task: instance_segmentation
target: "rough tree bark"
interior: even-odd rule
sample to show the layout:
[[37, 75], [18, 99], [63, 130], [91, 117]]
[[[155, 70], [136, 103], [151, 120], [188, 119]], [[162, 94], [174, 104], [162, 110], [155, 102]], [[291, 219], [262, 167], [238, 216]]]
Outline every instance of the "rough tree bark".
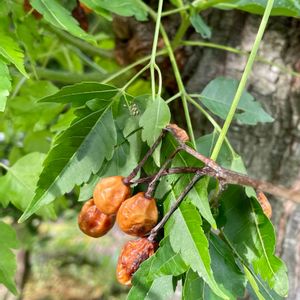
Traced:
[[[292, 76], [268, 64], [256, 62], [251, 76], [248, 82], [248, 90], [276, 120], [272, 123], [255, 126], [241, 126], [235, 123], [230, 127], [229, 138], [237, 152], [240, 153], [246, 164], [249, 174], [257, 178], [265, 179], [274, 183], [280, 183], [287, 186], [291, 185], [296, 189], [300, 189], [300, 77]], [[300, 300], [300, 206], [288, 201], [282, 202], [270, 197], [273, 208], [273, 222], [277, 229], [277, 252], [285, 261], [289, 271], [290, 291], [288, 299], [293, 300]], [[300, 71], [300, 22], [289, 18], [271, 18], [271, 19], [258, 54], [275, 63]], [[249, 51], [254, 41], [261, 17], [237, 11], [219, 11], [215, 10], [208, 13], [206, 17], [209, 24], [213, 29], [213, 42], [227, 45]], [[203, 48], [199, 51], [197, 67], [187, 85], [189, 91], [200, 92], [209, 81], [218, 76], [223, 76], [240, 79], [247, 57], [213, 49]], [[192, 110], [193, 122], [199, 128], [199, 113]]]

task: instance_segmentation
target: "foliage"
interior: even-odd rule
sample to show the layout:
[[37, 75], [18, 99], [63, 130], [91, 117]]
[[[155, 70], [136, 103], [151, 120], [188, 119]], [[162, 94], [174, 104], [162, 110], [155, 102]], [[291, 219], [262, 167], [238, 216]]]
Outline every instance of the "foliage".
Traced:
[[[41, 219], [54, 218], [61, 213], [59, 202], [63, 197], [73, 200], [85, 201], [91, 197], [93, 188], [100, 178], [111, 175], [127, 176], [173, 118], [169, 103], [175, 100], [162, 86], [159, 66], [148, 64], [145, 68], [156, 68], [154, 95], [149, 95], [149, 81], [140, 78], [141, 70], [136, 73], [134, 67], [150, 61], [149, 57], [140, 63], [119, 69], [113, 57], [114, 38], [111, 22], [114, 14], [133, 17], [140, 21], [147, 21], [151, 17], [164, 29], [160, 22], [161, 12], [155, 13], [145, 2], [137, 0], [117, 1], [113, 0], [105, 1], [82, 0], [92, 11], [90, 32], [85, 32], [80, 26], [80, 20], [75, 20], [71, 13], [75, 1], [31, 0], [32, 10], [23, 11], [23, 1], [0, 0], [1, 11], [0, 40], [0, 138], [0, 166], [2, 171], [0, 178], [0, 203], [5, 210], [14, 206], [19, 222], [30, 222], [36, 213]], [[244, 296], [245, 290], [259, 299], [280, 299], [288, 294], [287, 270], [283, 262], [274, 254], [275, 236], [274, 228], [253, 196], [247, 194], [244, 187], [230, 186], [219, 195], [219, 182], [204, 176], [191, 190], [183, 202], [164, 226], [163, 237], [157, 252], [140, 266], [133, 279], [133, 286], [128, 295], [128, 299], [169, 299], [173, 294], [178, 283], [182, 282], [182, 299], [236, 299]], [[220, 132], [220, 128], [208, 111], [227, 122], [239, 84], [236, 79], [216, 78], [207, 85], [201, 93], [192, 96], [186, 92], [172, 50], [181, 45], [180, 31], [192, 24], [196, 31], [209, 40], [214, 32], [205, 22], [205, 17], [199, 14], [205, 9], [217, 5], [222, 8], [231, 9], [235, 8], [254, 13], [264, 13], [267, 0], [214, 1], [195, 1], [185, 4], [181, 1], [172, 0], [168, 15], [178, 12], [184, 22], [171, 47], [167, 34], [161, 30], [165, 55], [169, 55], [183, 102], [187, 99], [211, 119], [215, 130], [188, 143], [208, 158], [214, 153], [216, 141], [223, 134], [225, 139], [228, 128]], [[12, 249], [19, 247], [13, 228], [0, 220], [0, 281], [13, 293], [18, 293], [13, 279], [16, 269], [16, 263]], [[233, 118], [242, 124], [253, 125], [274, 121], [272, 117], [263, 109], [263, 105], [244, 89]], [[192, 175], [175, 174], [161, 180], [156, 192], [162, 215], [166, 213], [185, 187], [191, 181]], [[146, 176], [153, 175], [176, 148], [176, 141], [167, 135], [140, 172]], [[221, 166], [246, 174], [242, 159], [226, 140], [220, 147], [216, 160]], [[275, 1], [272, 15], [300, 16], [299, 7], [290, 1]], [[172, 162], [172, 167], [203, 166], [200, 162], [180, 151]], [[190, 136], [193, 135], [188, 109], [184, 108]], [[34, 19], [33, 10], [37, 10], [42, 16], [41, 20]], [[150, 55], [154, 59], [158, 55], [155, 48]]]

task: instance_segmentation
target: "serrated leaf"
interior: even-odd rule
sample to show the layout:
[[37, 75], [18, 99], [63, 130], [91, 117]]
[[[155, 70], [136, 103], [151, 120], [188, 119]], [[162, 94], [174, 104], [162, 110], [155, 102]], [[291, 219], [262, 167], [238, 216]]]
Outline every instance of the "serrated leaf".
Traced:
[[72, 103], [73, 106], [76, 107], [85, 105], [88, 101], [97, 99], [97, 104], [104, 108], [110, 103], [112, 99], [117, 93], [118, 89], [112, 86], [98, 83], [94, 82], [84, 82], [81, 83], [63, 87], [61, 90], [54, 94], [40, 99], [40, 102], [47, 102], [68, 103]]
[[[300, 16], [300, 6], [297, 0], [293, 1], [287, 0], [275, 0], [272, 8], [271, 15], [276, 16], [291, 16], [295, 17]], [[252, 13], [259, 14], [263, 14], [265, 10], [267, 2], [267, 0], [239, 0], [241, 1], [236, 1], [232, 3], [230, 3], [230, 8], [233, 9], [238, 9]], [[226, 7], [226, 4], [223, 5]]]
[[7, 98], [8, 97], [11, 90], [11, 79], [8, 68], [5, 62], [0, 59], [0, 112], [2, 112], [5, 110]]
[[151, 280], [158, 277], [167, 275], [178, 276], [186, 272], [188, 267], [184, 262], [180, 254], [174, 252], [172, 248], [168, 237], [160, 242], [160, 246], [155, 254], [151, 264], [147, 278], [147, 280]]
[[265, 282], [250, 269], [244, 265], [242, 265], [245, 274], [248, 280], [247, 289], [250, 294], [251, 298], [261, 300], [259, 299], [266, 300], [283, 300], [285, 297], [280, 296], [270, 289], [267, 283]]
[[55, 0], [31, 0], [30, 2], [33, 8], [37, 10], [41, 14], [42, 14], [45, 20], [54, 26], [64, 30], [68, 32], [77, 37], [90, 41], [94, 41], [93, 37], [80, 28], [79, 23], [71, 15], [71, 13]]
[[247, 263], [252, 265], [255, 273], [260, 275], [262, 279], [268, 282], [269, 286], [282, 296], [286, 296], [288, 291], [288, 281], [285, 264], [279, 258], [274, 255], [275, 247], [275, 234], [274, 229], [270, 221], [264, 214], [259, 204], [256, 199], [247, 197], [242, 187], [235, 186], [231, 186], [222, 194], [221, 201], [221, 218], [225, 219], [224, 234], [236, 251]]
[[[143, 127], [142, 136], [143, 141], [146, 141], [149, 146], [151, 147], [161, 133], [163, 128], [164, 128], [169, 124], [171, 116], [169, 108], [165, 101], [159, 97], [154, 100], [155, 101], [148, 100], [148, 104], [146, 109], [140, 119], [139, 125]], [[153, 155], [155, 162], [159, 167], [160, 163], [160, 145], [156, 150]]]
[[7, 61], [15, 65], [16, 68], [26, 77], [28, 77], [24, 67], [24, 56], [23, 51], [22, 51], [17, 43], [11, 36], [8, 32], [4, 31], [4, 29], [0, 27], [0, 56], [4, 57]]
[[147, 12], [146, 10], [141, 4], [138, 0], [122, 0], [124, 1], [116, 0], [104, 0], [100, 1], [94, 0], [82, 0], [82, 2], [92, 9], [96, 11], [96, 12], [101, 8], [109, 11], [112, 13], [127, 17], [134, 16], [137, 20], [142, 21], [148, 20], [147, 19]]
[[[223, 119], [226, 119], [231, 106], [232, 101], [236, 92], [238, 85], [238, 81], [236, 80], [220, 77], [211, 81], [204, 89], [201, 94], [200, 100], [210, 111]], [[255, 101], [252, 95], [245, 91], [244, 92], [237, 107], [237, 111], [234, 118], [244, 124], [251, 125], [255, 125], [259, 122], [265, 123], [268, 122], [273, 122], [274, 119], [267, 113], [264, 110], [259, 102]]]
[[[199, 274], [215, 293], [223, 299], [229, 299], [219, 287], [214, 278], [210, 265], [211, 261], [208, 246], [208, 241], [203, 231], [201, 218], [195, 207], [190, 204], [183, 202], [173, 215], [169, 222], [173, 222], [171, 227], [169, 225], [169, 237], [171, 245], [174, 251], [180, 253], [185, 263], [190, 266], [193, 270]], [[168, 197], [172, 197], [174, 202], [175, 196], [172, 191]]]
[[91, 174], [95, 174], [100, 168], [105, 159], [110, 160], [113, 155], [113, 151], [117, 140], [115, 127], [110, 105], [105, 110], [101, 111], [91, 112], [87, 115], [76, 119], [68, 129], [61, 133], [55, 141], [54, 146], [50, 151], [44, 163], [44, 169], [40, 176], [35, 196], [20, 219], [21, 222], [27, 219], [41, 207], [52, 202], [58, 197], [72, 190], [75, 185], [80, 185], [88, 180]]
[[12, 293], [16, 295], [17, 293], [16, 285], [14, 281], [14, 277], [17, 269], [17, 266], [15, 254], [11, 250], [11, 248], [15, 249], [19, 247], [19, 242], [17, 241], [16, 234], [13, 228], [4, 222], [0, 221], [0, 246], [1, 244], [0, 251], [0, 283], [4, 284]]
[[205, 39], [210, 39], [212, 34], [211, 29], [204, 21], [200, 15], [196, 13], [193, 13], [190, 18], [191, 23], [196, 31], [198, 33]]
[[[30, 202], [34, 195], [35, 190], [39, 175], [42, 170], [42, 163], [45, 157], [45, 154], [34, 152], [36, 153], [31, 153], [24, 156], [20, 159], [12, 166], [8, 170], [5, 176], [0, 177], [0, 202], [5, 208], [10, 202], [17, 208], [22, 211], [24, 211]], [[55, 218], [55, 212], [52, 206], [41, 209], [38, 214], [44, 217], [51, 218]]]
[[204, 300], [203, 296], [204, 288], [204, 283], [203, 278], [199, 277], [198, 273], [193, 271], [191, 267], [186, 274], [186, 275], [184, 284], [182, 292], [182, 299], [185, 300]]

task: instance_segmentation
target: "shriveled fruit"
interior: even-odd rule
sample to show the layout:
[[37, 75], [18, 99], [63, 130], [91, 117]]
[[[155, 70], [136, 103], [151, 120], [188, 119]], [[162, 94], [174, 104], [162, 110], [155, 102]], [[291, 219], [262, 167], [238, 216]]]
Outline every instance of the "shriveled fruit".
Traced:
[[91, 199], [85, 203], [82, 208], [79, 214], [78, 219], [78, 225], [82, 232], [89, 236], [97, 238], [102, 236], [106, 234], [113, 226], [115, 222], [115, 216], [103, 214], [96, 206], [93, 199]]
[[272, 209], [271, 205], [268, 200], [264, 193], [262, 192], [258, 192], [257, 194], [257, 198], [262, 208], [265, 215], [270, 219], [272, 215]]
[[149, 258], [152, 254], [153, 255], [157, 247], [157, 243], [150, 241], [146, 238], [139, 238], [139, 239], [132, 241], [127, 242], [124, 246], [119, 257], [117, 267], [116, 273], [117, 279], [121, 284], [126, 285], [131, 285], [131, 280], [133, 275], [137, 270], [142, 262]]
[[143, 236], [148, 233], [156, 225], [158, 218], [158, 212], [155, 199], [151, 198], [146, 198], [143, 192], [141, 192], [123, 202], [118, 212], [117, 217], [117, 222], [121, 230], [128, 234], [136, 236]]
[[131, 191], [129, 186], [125, 185], [123, 181], [124, 177], [120, 176], [114, 176], [101, 179], [95, 187], [93, 195], [95, 203], [98, 209], [104, 213], [109, 215], [112, 214], [116, 214], [123, 201], [130, 197]]
[[177, 138], [183, 142], [185, 142], [189, 141], [189, 137], [185, 130], [181, 128], [176, 124], [170, 124], [166, 127], [170, 129], [171, 129], [174, 134], [175, 134]]

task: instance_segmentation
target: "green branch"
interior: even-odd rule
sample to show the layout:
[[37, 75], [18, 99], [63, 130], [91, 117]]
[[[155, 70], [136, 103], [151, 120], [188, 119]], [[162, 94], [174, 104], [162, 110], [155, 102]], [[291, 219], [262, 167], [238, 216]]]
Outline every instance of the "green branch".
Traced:
[[230, 125], [232, 121], [239, 102], [246, 85], [247, 80], [250, 74], [261, 40], [266, 28], [267, 23], [273, 6], [274, 0], [268, 0], [266, 8], [258, 31], [256, 37], [252, 50], [250, 54], [239, 85], [235, 95], [231, 106], [227, 116], [222, 129], [212, 153], [211, 159], [216, 160], [221, 148], [224, 141]]
[[70, 44], [75, 46], [80, 49], [85, 53], [96, 56], [100, 56], [108, 58], [113, 58], [113, 55], [114, 56], [112, 51], [105, 50], [98, 47], [92, 45], [80, 39], [76, 38], [69, 34], [59, 29], [55, 28], [52, 26], [47, 26], [47, 29], [55, 34], [60, 39]]
[[163, 4], [163, 0], [159, 0], [158, 7], [158, 11], [156, 17], [156, 23], [154, 35], [153, 40], [152, 48], [152, 52], [150, 62], [151, 85], [152, 95], [152, 99], [154, 100], [156, 95], [155, 86], [155, 69], [156, 63], [155, 58], [156, 60], [156, 54], [158, 42], [159, 32], [161, 21], [161, 16]]

